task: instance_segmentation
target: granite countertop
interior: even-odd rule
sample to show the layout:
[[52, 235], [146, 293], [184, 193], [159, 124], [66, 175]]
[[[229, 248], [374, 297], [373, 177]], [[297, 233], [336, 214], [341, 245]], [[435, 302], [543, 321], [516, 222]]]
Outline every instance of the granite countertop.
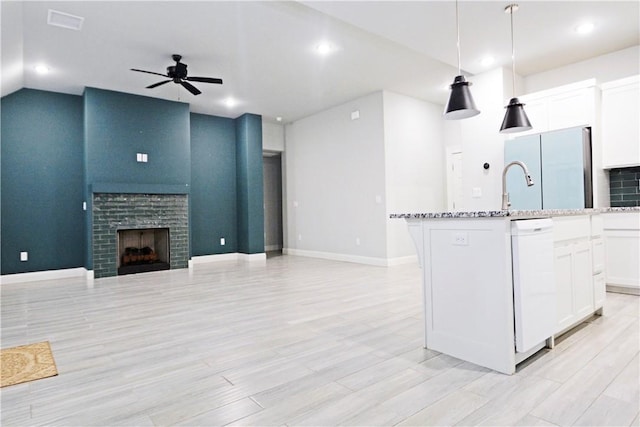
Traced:
[[611, 208], [567, 209], [526, 210], [508, 210], [486, 211], [472, 211], [420, 213], [398, 213], [390, 214], [390, 218], [418, 219], [453, 218], [482, 218], [499, 217], [524, 218], [562, 216], [598, 214], [605, 213], [630, 212], [640, 212], [640, 207], [609, 207]]

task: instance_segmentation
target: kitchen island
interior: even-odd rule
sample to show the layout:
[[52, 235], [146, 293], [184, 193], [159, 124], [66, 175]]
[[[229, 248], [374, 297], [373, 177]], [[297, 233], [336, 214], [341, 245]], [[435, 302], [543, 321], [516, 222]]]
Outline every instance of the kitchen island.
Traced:
[[[554, 338], [595, 314], [601, 314], [605, 296], [604, 245], [601, 213], [612, 210], [600, 209], [456, 212], [392, 214], [391, 218], [404, 218], [416, 247], [422, 271], [425, 347], [507, 374], [515, 373], [516, 365], [546, 346], [553, 347]], [[548, 219], [544, 224], [552, 223], [548, 239], [531, 250], [522, 250], [519, 256], [513, 251], [515, 222]], [[548, 325], [535, 335], [539, 341], [518, 347], [519, 334], [527, 334], [539, 321]], [[533, 280], [527, 276], [538, 274], [534, 263], [543, 261], [550, 268], [550, 274]], [[513, 287], [516, 276], [529, 282], [528, 288]], [[532, 224], [531, 231], [539, 230], [538, 224]], [[536, 291], [536, 280], [540, 282], [540, 292]]]

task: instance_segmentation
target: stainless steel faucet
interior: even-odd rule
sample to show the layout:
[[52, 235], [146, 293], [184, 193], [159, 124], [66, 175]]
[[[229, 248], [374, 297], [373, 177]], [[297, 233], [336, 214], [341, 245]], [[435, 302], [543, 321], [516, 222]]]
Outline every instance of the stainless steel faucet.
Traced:
[[526, 182], [529, 187], [535, 185], [531, 177], [527, 167], [523, 162], [519, 161], [512, 161], [504, 167], [502, 175], [502, 210], [508, 210], [511, 204], [509, 198], [509, 194], [506, 190], [506, 175], [509, 168], [514, 165], [518, 165], [522, 168], [525, 175]]

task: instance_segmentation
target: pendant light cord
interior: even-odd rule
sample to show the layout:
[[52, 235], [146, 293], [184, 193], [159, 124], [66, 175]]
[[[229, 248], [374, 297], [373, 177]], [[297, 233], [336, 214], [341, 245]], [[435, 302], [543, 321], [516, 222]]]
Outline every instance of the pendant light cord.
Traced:
[[515, 5], [513, 4], [509, 6], [510, 10], [511, 33], [512, 56], [512, 97], [515, 97], [515, 69], [516, 71], [515, 64], [515, 52], [514, 41], [513, 18], [513, 9]]
[[458, 0], [455, 1], [456, 11], [456, 20], [457, 42], [457, 48], [458, 70], [458, 75], [462, 75], [461, 70], [461, 63], [460, 42], [459, 26], [458, 11]]

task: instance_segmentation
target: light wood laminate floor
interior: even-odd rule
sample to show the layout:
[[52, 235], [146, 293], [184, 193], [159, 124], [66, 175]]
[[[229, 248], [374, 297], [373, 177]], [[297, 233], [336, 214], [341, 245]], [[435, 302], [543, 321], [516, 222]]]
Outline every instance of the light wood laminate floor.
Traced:
[[49, 340], [57, 363], [59, 376], [1, 389], [1, 422], [3, 426], [48, 425], [137, 425], [290, 425], [388, 425], [639, 425], [639, 297], [608, 293], [604, 317], [596, 317], [559, 341], [555, 350], [544, 350], [511, 377], [422, 348], [422, 319], [420, 269], [414, 265], [385, 268], [282, 255], [260, 265], [226, 262], [197, 265], [191, 270], [174, 270], [94, 280], [72, 279], [1, 285], [1, 348]]

